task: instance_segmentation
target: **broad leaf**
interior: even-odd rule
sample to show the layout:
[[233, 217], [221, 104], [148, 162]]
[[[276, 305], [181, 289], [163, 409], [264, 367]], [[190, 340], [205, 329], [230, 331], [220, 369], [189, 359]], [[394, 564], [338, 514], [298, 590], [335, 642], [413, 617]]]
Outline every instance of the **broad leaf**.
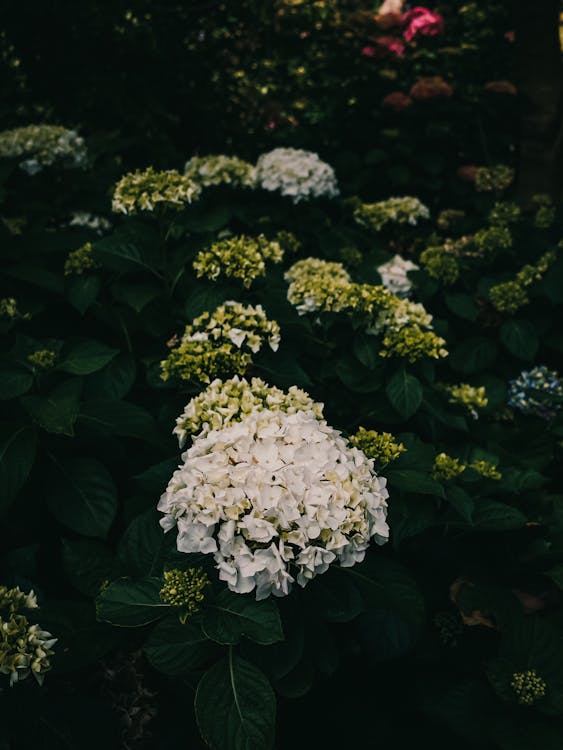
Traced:
[[261, 601], [229, 591], [225, 588], [213, 603], [204, 609], [202, 627], [205, 633], [210, 639], [222, 644], [238, 644], [243, 635], [262, 645], [272, 644], [283, 639], [283, 634], [277, 606], [271, 598]]
[[170, 612], [171, 607], [160, 600], [160, 591], [163, 584], [161, 578], [148, 578], [138, 581], [127, 579], [121, 579], [110, 584], [96, 599], [96, 609], [98, 620], [124, 627], [136, 627], [148, 624], [164, 616]]

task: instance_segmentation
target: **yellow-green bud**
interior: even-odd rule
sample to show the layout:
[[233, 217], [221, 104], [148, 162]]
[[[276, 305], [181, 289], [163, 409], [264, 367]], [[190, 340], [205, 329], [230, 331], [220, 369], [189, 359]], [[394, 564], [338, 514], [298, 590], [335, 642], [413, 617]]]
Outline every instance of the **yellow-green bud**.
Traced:
[[516, 695], [518, 703], [524, 706], [530, 706], [545, 697], [547, 690], [547, 684], [538, 674], [535, 669], [530, 669], [523, 672], [515, 672], [512, 676], [511, 687]]
[[160, 598], [169, 605], [176, 607], [180, 607], [184, 609], [188, 615], [193, 614], [199, 610], [205, 596], [205, 589], [210, 583], [207, 574], [200, 568], [196, 569], [190, 568], [185, 571], [175, 569], [164, 572], [164, 584], [160, 592]]
[[356, 433], [350, 437], [350, 443], [355, 447], [362, 451], [368, 458], [372, 458], [382, 464], [387, 464], [399, 458], [401, 454], [407, 450], [403, 444], [396, 441], [391, 433], [370, 430], [360, 427]]

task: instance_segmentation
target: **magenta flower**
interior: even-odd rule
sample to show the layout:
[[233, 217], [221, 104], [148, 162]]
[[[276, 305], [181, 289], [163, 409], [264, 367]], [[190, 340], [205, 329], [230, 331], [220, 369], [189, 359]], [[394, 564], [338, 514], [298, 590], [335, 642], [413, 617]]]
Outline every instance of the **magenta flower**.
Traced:
[[419, 36], [435, 36], [443, 33], [445, 28], [444, 18], [441, 15], [421, 6], [418, 6], [403, 14], [402, 20], [405, 25], [403, 33], [404, 38], [409, 42]]

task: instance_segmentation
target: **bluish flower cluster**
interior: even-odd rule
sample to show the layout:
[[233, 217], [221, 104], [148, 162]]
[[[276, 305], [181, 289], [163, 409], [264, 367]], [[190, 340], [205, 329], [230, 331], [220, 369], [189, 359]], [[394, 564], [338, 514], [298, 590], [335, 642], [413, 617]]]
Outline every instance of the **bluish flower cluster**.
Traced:
[[521, 372], [519, 376], [509, 383], [509, 393], [508, 404], [511, 408], [516, 409], [525, 414], [538, 416], [545, 419], [551, 419], [563, 405], [563, 384], [557, 372], [549, 369], [544, 365], [535, 367], [531, 370]]

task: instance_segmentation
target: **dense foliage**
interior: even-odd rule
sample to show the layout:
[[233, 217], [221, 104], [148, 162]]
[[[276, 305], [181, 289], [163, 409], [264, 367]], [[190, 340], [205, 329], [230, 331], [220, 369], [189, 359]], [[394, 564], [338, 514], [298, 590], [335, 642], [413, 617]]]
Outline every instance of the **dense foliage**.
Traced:
[[[32, 43], [17, 25], [25, 7], [8, 14], [1, 56], [12, 82], [0, 137], [1, 215], [0, 324], [0, 520], [3, 540], [0, 585], [0, 720], [2, 748], [178, 748], [233, 750], [385, 743], [401, 748], [425, 741], [438, 748], [558, 748], [563, 730], [563, 495], [560, 490], [563, 428], [562, 214], [546, 195], [521, 209], [512, 196], [514, 91], [510, 76], [510, 21], [504, 7], [449, 3], [382, 17], [361, 3], [280, 1], [269, 7], [249, 1], [194, 7], [147, 3], [73, 6], [77, 23], [63, 27], [65, 56], [82, 62], [69, 70], [49, 47], [45, 32]], [[118, 75], [141, 58], [146, 74], [124, 84]], [[56, 24], [67, 5], [59, 2], [52, 16], [30, 15], [30, 24]], [[89, 22], [98, 32], [95, 54], [79, 31]]]

